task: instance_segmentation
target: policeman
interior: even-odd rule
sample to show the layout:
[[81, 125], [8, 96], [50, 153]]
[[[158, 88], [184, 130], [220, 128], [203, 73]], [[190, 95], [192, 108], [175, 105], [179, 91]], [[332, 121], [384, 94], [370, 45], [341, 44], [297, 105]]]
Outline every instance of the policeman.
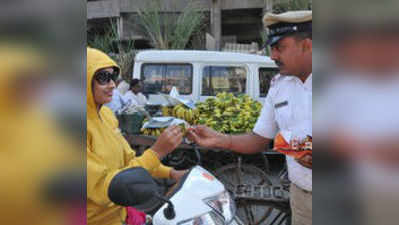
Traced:
[[[293, 11], [280, 14], [266, 14], [263, 19], [264, 24], [270, 29], [267, 43], [271, 48], [271, 57], [279, 68], [280, 74], [272, 79], [271, 87], [265, 100], [263, 108], [252, 133], [233, 136], [219, 133], [205, 126], [198, 126], [189, 130], [188, 137], [200, 145], [206, 147], [228, 149], [235, 152], [247, 154], [262, 152], [279, 132], [288, 143], [294, 139], [301, 140], [308, 135], [312, 137], [312, 11]], [[312, 154], [297, 159], [290, 156], [286, 157], [288, 168], [289, 178], [291, 182], [291, 205], [293, 217], [292, 221], [294, 225], [312, 225]]]

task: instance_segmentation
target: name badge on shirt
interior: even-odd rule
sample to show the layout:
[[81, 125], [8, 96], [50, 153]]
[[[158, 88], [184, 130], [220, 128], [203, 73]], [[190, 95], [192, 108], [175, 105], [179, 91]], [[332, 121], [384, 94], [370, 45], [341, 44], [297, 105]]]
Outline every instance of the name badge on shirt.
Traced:
[[288, 105], [288, 101], [283, 101], [285, 102], [281, 102], [274, 105], [274, 106], [276, 109], [279, 108], [283, 107]]

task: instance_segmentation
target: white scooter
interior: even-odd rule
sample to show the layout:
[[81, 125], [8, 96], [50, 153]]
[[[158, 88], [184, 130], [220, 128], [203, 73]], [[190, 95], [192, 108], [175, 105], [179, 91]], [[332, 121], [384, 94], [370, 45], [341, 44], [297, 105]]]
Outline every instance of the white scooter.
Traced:
[[[137, 185], [137, 190], [133, 191], [141, 194], [141, 198], [146, 194], [148, 201], [155, 199], [165, 202], [155, 213], [152, 219], [152, 225], [244, 225], [236, 215], [236, 207], [233, 199], [222, 183], [209, 172], [200, 166], [194, 166], [166, 195], [166, 197], [162, 197], [153, 191], [156, 189], [155, 184], [151, 185]], [[152, 179], [147, 172], [148, 179]]]

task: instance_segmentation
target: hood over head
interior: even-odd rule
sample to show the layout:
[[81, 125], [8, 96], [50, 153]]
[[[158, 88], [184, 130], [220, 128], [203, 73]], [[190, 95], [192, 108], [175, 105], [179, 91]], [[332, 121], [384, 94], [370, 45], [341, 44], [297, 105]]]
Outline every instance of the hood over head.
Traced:
[[92, 83], [94, 75], [98, 70], [106, 68], [113, 67], [117, 68], [119, 71], [119, 67], [114, 60], [113, 60], [107, 55], [103, 52], [97, 49], [92, 48], [88, 47], [87, 50], [87, 93], [86, 91], [87, 99], [87, 119], [93, 119], [98, 118], [98, 115], [96, 111], [96, 107], [92, 90]]
[[40, 51], [32, 46], [26, 44], [8, 43], [2, 43], [0, 46], [0, 57], [3, 59], [0, 63], [1, 70], [0, 79], [0, 107], [2, 116], [4, 119], [4, 114], [13, 114], [17, 111], [23, 111], [27, 110], [18, 106], [15, 101], [15, 93], [20, 90], [15, 90], [16, 86], [14, 86], [15, 82], [19, 82], [21, 78], [38, 77], [45, 77], [48, 67], [45, 57]]

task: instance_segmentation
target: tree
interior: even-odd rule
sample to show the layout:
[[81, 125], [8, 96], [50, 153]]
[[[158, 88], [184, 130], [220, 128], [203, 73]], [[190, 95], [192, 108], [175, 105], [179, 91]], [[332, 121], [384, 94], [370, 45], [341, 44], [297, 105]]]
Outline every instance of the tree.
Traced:
[[161, 0], [149, 0], [148, 6], [138, 10], [139, 22], [143, 32], [150, 40], [154, 48], [161, 49], [184, 49], [187, 45], [193, 35], [198, 34], [201, 28], [205, 15], [197, 3], [193, 1], [189, 1], [184, 9], [180, 12], [176, 13], [177, 10], [168, 10]]
[[117, 62], [121, 69], [121, 74], [124, 80], [130, 80], [132, 71], [134, 56], [135, 56], [134, 40], [128, 40], [124, 41], [120, 39], [117, 29], [117, 24], [116, 19], [110, 19], [110, 26], [106, 28], [104, 33], [100, 32], [94, 32], [91, 39], [88, 39], [88, 46], [94, 48], [98, 49], [106, 53]]
[[274, 0], [273, 8], [273, 12], [276, 13], [280, 13], [288, 11], [301, 10], [311, 10], [312, 8], [312, 0]]

